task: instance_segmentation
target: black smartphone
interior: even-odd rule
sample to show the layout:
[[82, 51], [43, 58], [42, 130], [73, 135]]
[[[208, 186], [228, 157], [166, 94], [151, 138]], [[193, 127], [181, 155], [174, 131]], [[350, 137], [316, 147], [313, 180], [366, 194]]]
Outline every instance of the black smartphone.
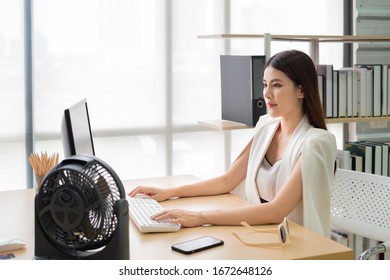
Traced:
[[175, 244], [171, 246], [172, 250], [185, 254], [190, 254], [218, 246], [222, 245], [225, 243], [221, 240], [210, 236], [206, 236], [198, 238], [191, 240], [190, 240]]

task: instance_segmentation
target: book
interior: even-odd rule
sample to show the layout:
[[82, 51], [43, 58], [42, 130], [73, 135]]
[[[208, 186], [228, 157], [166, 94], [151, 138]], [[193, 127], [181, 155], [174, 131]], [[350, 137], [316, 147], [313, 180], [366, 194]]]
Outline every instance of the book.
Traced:
[[332, 240], [341, 244], [347, 247], [349, 246], [348, 233], [343, 232], [338, 230], [332, 229], [331, 232], [331, 238]]
[[324, 89], [324, 77], [321, 75], [317, 75], [318, 85], [318, 89], [320, 101], [323, 109], [324, 111], [324, 103], [323, 99]]
[[351, 154], [351, 170], [362, 172], [364, 172], [363, 167], [363, 157], [361, 156]]
[[366, 115], [369, 117], [373, 116], [373, 70], [368, 68], [366, 68], [367, 70], [367, 77], [366, 83], [367, 81], [366, 90]]
[[388, 144], [384, 143], [382, 143], [382, 175], [385, 176], [390, 176], [389, 169], [390, 165], [389, 164], [389, 159], [390, 147]]
[[382, 145], [382, 176], [388, 176], [390, 175], [389, 170], [389, 157], [390, 147], [389, 145], [385, 143], [381, 143]]
[[388, 150], [389, 148], [388, 163], [388, 175], [386, 176], [390, 176], [390, 142], [384, 142], [383, 144], [387, 145], [389, 147]]
[[[363, 166], [362, 170], [363, 172], [372, 173], [372, 164], [373, 166], [372, 160], [373, 154], [373, 150], [372, 146], [363, 144], [358, 142], [345, 142], [344, 145], [344, 149], [350, 151], [351, 155], [357, 156], [361, 156], [363, 161]], [[351, 168], [352, 170], [352, 165]]]
[[373, 116], [381, 116], [382, 114], [381, 110], [382, 106], [381, 105], [382, 101], [381, 82], [381, 66], [379, 65], [372, 65], [373, 73], [373, 82], [372, 80], [373, 86]]
[[375, 169], [374, 167], [375, 172], [373, 173], [384, 176], [388, 176], [389, 174], [389, 145], [385, 143], [381, 142], [371, 141], [365, 140], [363, 141], [359, 141], [364, 144], [364, 143], [372, 145], [375, 149]]
[[366, 103], [367, 81], [367, 68], [353, 67], [345, 67], [341, 69], [348, 71], [347, 81], [348, 91], [348, 105], [347, 110], [351, 111], [348, 116], [359, 117], [366, 117], [366, 107], [367, 107]]
[[333, 70], [333, 111], [333, 117], [336, 118], [338, 117], [339, 110], [338, 105], [338, 95], [339, 81], [338, 83], [339, 75], [339, 71], [337, 70]]
[[350, 170], [351, 168], [351, 158], [350, 156], [351, 154], [349, 150], [342, 150], [338, 149], [336, 153], [336, 159], [337, 167], [342, 169], [346, 169]]
[[[357, 67], [371, 69], [372, 71], [372, 88], [373, 94], [372, 107], [373, 109], [372, 116], [381, 116], [382, 114], [382, 105], [383, 107], [382, 100], [383, 100], [382, 93], [382, 65], [376, 64], [356, 64], [355, 66]], [[387, 107], [387, 103], [386, 101], [386, 105]]]
[[383, 63], [381, 71], [382, 73], [381, 83], [382, 97], [382, 116], [386, 116], [389, 114], [388, 109], [389, 111], [388, 104], [388, 98], [389, 100], [388, 91], [388, 65]]
[[357, 113], [358, 117], [366, 117], [367, 115], [367, 97], [368, 85], [367, 81], [368, 75], [369, 74], [367, 68], [356, 68], [355, 66], [354, 71], [354, 81], [355, 85], [354, 89], [358, 92], [356, 92], [357, 98]]
[[333, 65], [329, 64], [325, 65], [326, 64], [318, 64], [320, 65], [316, 65], [317, 73], [318, 75], [323, 77], [323, 86], [322, 84], [323, 92], [322, 94], [323, 106], [326, 117], [333, 117]]
[[344, 70], [346, 73], [346, 97], [347, 95], [346, 102], [347, 100], [346, 108], [346, 112], [348, 117], [353, 117], [353, 111], [354, 113], [353, 106], [354, 108], [353, 103], [353, 71], [350, 69], [341, 69]]
[[372, 169], [371, 173], [378, 175], [382, 175], [382, 145], [376, 142], [364, 140], [365, 141], [359, 141], [357, 142], [363, 144], [361, 145], [371, 146], [373, 150], [372, 157]]
[[338, 117], [346, 117], [347, 115], [347, 71], [343, 70], [339, 70], [338, 73]]
[[387, 87], [388, 103], [388, 115], [390, 115], [390, 67], [388, 68], [387, 77]]

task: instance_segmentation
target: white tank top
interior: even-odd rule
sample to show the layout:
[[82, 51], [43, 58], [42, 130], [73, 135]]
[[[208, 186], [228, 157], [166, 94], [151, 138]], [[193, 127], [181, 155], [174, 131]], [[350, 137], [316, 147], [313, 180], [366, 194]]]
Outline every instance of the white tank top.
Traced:
[[261, 199], [268, 201], [271, 201], [276, 195], [276, 179], [280, 168], [281, 160], [276, 161], [272, 166], [268, 161], [265, 156], [259, 168], [256, 179], [256, 183], [258, 190]]

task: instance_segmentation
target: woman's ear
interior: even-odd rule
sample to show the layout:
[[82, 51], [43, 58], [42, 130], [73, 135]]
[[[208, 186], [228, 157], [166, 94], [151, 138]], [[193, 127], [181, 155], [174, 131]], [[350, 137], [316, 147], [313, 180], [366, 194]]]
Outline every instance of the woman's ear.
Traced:
[[298, 98], [303, 99], [305, 96], [303, 89], [301, 85], [299, 85], [298, 88], [299, 92], [298, 93]]

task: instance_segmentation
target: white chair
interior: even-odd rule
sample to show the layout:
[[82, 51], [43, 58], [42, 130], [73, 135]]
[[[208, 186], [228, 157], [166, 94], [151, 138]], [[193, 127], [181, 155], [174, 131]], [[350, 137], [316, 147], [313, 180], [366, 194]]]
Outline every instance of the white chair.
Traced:
[[343, 231], [357, 235], [366, 238], [383, 242], [377, 246], [369, 248], [357, 256], [357, 259], [367, 259], [374, 255], [385, 252], [387, 248], [390, 249], [390, 177], [381, 176], [372, 174], [342, 169], [337, 169], [331, 193], [331, 203], [332, 225]]

